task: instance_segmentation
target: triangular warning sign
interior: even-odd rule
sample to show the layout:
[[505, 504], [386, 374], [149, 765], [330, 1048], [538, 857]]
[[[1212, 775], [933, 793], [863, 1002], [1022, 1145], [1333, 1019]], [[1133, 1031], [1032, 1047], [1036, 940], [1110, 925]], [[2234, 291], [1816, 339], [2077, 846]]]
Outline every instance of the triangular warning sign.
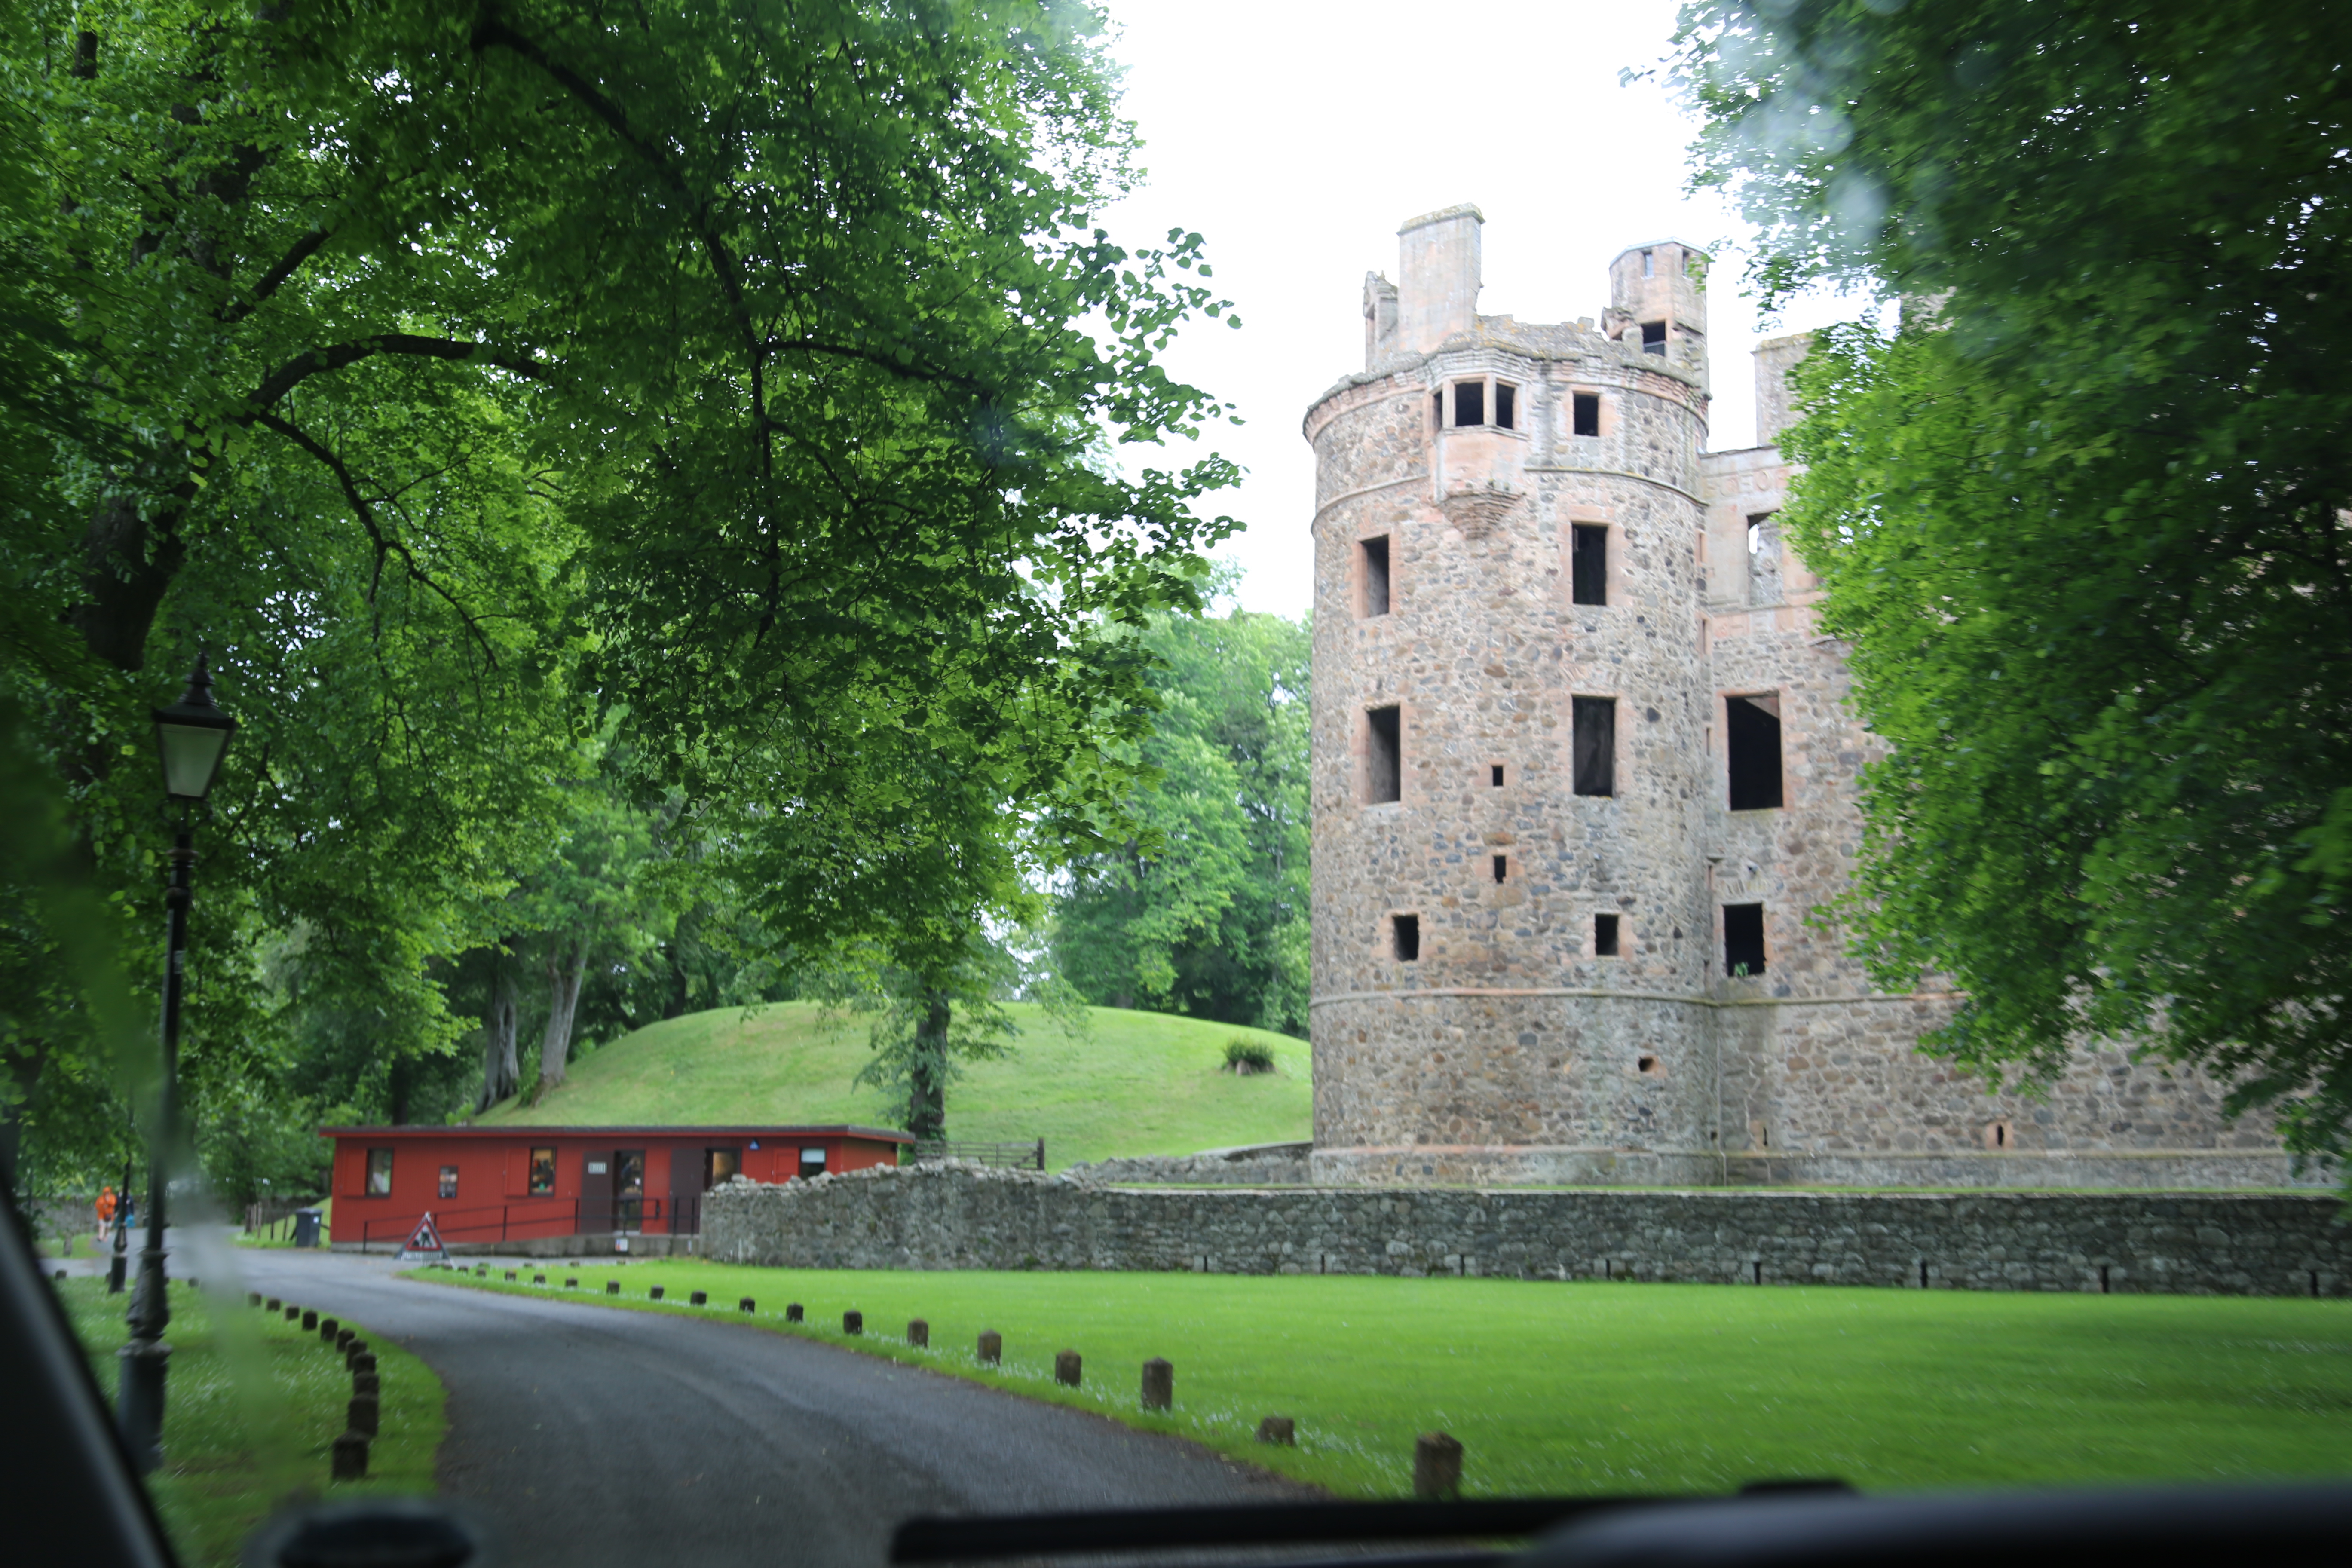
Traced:
[[431, 1262], [446, 1261], [446, 1251], [429, 1210], [422, 1217], [399, 1254], [397, 1262], [419, 1261]]

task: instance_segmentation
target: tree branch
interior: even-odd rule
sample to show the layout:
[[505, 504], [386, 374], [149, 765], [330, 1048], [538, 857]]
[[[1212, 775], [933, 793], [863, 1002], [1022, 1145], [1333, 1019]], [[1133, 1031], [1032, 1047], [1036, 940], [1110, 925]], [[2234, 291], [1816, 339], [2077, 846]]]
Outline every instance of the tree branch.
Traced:
[[434, 358], [461, 363], [478, 357], [488, 363], [532, 380], [545, 380], [545, 366], [532, 358], [500, 352], [493, 345], [460, 340], [447, 340], [404, 333], [385, 333], [305, 353], [272, 372], [248, 397], [246, 422], [258, 418], [299, 384], [312, 375], [339, 369], [380, 353]]
[[[370, 601], [374, 607], [383, 563], [387, 555], [398, 555], [408, 577], [446, 602], [480, 647], [492, 669], [498, 668], [497, 656], [477, 623], [477, 619], [422, 569], [404, 543], [383, 533], [372, 507], [360, 491], [347, 466], [336, 454], [291, 423], [271, 415], [257, 415], [257, 422], [282, 436], [325, 466], [335, 476], [353, 512], [375, 546], [377, 556], [376, 575], [371, 584]], [[381, 613], [378, 607], [375, 631], [381, 632]]]
[[235, 323], [247, 317], [265, 301], [326, 243], [331, 232], [322, 227], [312, 229], [294, 245], [282, 258], [257, 280], [249, 298], [232, 301], [222, 310], [219, 319], [226, 323]]

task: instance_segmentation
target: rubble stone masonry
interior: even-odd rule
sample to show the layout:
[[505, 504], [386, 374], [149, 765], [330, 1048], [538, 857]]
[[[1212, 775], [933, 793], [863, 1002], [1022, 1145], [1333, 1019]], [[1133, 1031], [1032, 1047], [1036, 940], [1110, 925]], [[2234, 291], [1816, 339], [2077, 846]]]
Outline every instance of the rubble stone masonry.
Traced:
[[[1598, 321], [1538, 326], [1476, 313], [1483, 218], [1460, 206], [1405, 225], [1400, 281], [1365, 280], [1366, 365], [1317, 399], [1303, 423], [1318, 470], [1311, 753], [1314, 1178], [1322, 1182], [1780, 1183], [2187, 1187], [2316, 1184], [2293, 1169], [2266, 1128], [2226, 1120], [2220, 1088], [2200, 1074], [2085, 1049], [2047, 1094], [1999, 1094], [1913, 1048], [1953, 1005], [1948, 994], [1878, 994], [1836, 930], [1811, 923], [1847, 887], [1862, 835], [1855, 791], [1874, 743], [1848, 711], [1845, 653], [1814, 626], [1815, 584], [1776, 523], [1790, 475], [1776, 446], [1708, 452], [1705, 256], [1673, 240], [1627, 249], [1610, 268], [1611, 303]], [[1731, 707], [1738, 699], [1777, 717], [1780, 805], [1731, 809]], [[1577, 790], [1577, 700], [1612, 701], [1608, 794]], [[1806, 351], [1801, 336], [1759, 349], [1759, 433], [1769, 444], [1790, 417], [1786, 372]], [[1576, 602], [1577, 529], [1605, 552], [1603, 604]], [[1736, 973], [1726, 947], [1750, 906], [1761, 906], [1762, 963]]]
[[945, 1163], [904, 1168], [879, 1167], [771, 1186], [737, 1178], [706, 1198], [704, 1255], [717, 1259], [787, 1268], [1185, 1270], [1244, 1274], [1328, 1273], [1949, 1289], [2339, 1297], [2352, 1293], [2352, 1230], [2333, 1196], [2204, 1193], [1809, 1193], [1725, 1190], [1575, 1191], [1401, 1188], [1134, 1188]]

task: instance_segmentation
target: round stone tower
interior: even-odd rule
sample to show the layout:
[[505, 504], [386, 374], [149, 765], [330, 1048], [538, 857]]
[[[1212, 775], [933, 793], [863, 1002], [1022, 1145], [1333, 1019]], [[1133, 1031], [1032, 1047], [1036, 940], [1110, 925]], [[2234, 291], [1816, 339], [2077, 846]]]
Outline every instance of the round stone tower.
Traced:
[[1367, 366], [1317, 400], [1304, 424], [1318, 463], [1312, 798], [1317, 1173], [1330, 1179], [1696, 1180], [1712, 1120], [1694, 1088], [1708, 1076], [1705, 1021], [1682, 1000], [1703, 994], [1711, 931], [1699, 833], [1711, 710], [1702, 666], [1699, 466], [1707, 404], [1703, 255], [1671, 240], [1626, 250], [1611, 268], [1612, 304], [1602, 320], [1538, 327], [1476, 314], [1482, 215], [1465, 205], [1406, 223], [1399, 283], [1366, 279]]

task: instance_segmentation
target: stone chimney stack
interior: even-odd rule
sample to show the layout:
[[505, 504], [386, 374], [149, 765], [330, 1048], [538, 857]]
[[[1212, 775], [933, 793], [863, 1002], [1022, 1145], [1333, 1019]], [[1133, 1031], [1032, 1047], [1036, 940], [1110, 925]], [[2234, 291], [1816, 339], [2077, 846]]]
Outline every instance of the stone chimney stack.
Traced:
[[1400, 229], [1401, 266], [1394, 349], [1410, 353], [1428, 353], [1450, 337], [1474, 330], [1481, 282], [1481, 237], [1484, 217], [1476, 206], [1465, 204], [1412, 218]]
[[1756, 387], [1756, 446], [1776, 446], [1782, 432], [1799, 417], [1793, 391], [1788, 381], [1788, 372], [1810, 353], [1811, 334], [1801, 332], [1762, 342], [1754, 352]]

